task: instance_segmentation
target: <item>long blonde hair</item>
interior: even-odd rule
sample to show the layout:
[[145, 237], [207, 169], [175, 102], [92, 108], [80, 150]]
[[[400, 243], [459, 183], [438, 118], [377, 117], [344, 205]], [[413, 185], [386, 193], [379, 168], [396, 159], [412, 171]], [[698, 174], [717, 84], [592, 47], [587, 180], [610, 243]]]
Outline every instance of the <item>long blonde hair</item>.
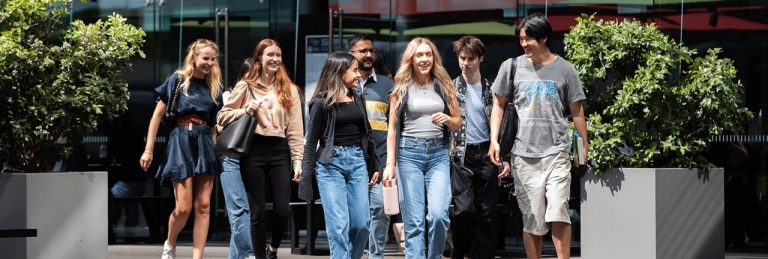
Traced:
[[350, 90], [344, 85], [343, 76], [347, 69], [356, 61], [354, 56], [345, 52], [334, 52], [326, 60], [320, 75], [313, 98], [316, 97], [324, 97], [325, 101], [325, 108], [328, 109], [334, 104], [340, 102], [345, 96], [349, 96]]
[[[176, 70], [176, 73], [182, 75], [184, 80], [182, 84], [182, 88], [185, 95], [188, 95], [189, 82], [194, 72], [196, 59], [201, 49], [208, 47], [212, 48], [218, 55], [219, 51], [219, 48], [214, 42], [207, 39], [198, 39], [189, 45], [186, 57], [185, 56], [184, 66]], [[211, 69], [211, 71], [207, 76], [207, 80], [210, 90], [211, 97], [214, 103], [217, 103], [216, 100], [223, 88], [221, 81], [221, 71], [219, 66], [218, 59], [215, 59], [214, 64]]]
[[[241, 79], [250, 85], [257, 85], [258, 81], [262, 74], [263, 69], [261, 62], [262, 62], [261, 57], [264, 53], [265, 49], [270, 46], [276, 46], [277, 48], [281, 48], [277, 41], [270, 39], [262, 39], [256, 46], [251, 61], [251, 70]], [[275, 88], [280, 104], [286, 109], [290, 109], [292, 105], [292, 95], [291, 88], [293, 84], [284, 66], [283, 62], [280, 62], [279, 67], [275, 75], [274, 82]], [[296, 96], [296, 98], [301, 98], [300, 96]]]
[[394, 80], [394, 88], [389, 97], [391, 102], [390, 107], [398, 107], [406, 93], [409, 86], [417, 84], [414, 75], [416, 69], [412, 64], [412, 60], [419, 45], [424, 44], [428, 45], [432, 52], [433, 60], [432, 68], [430, 71], [430, 77], [437, 83], [440, 88], [443, 99], [448, 106], [449, 113], [450, 117], [459, 113], [459, 108], [456, 96], [456, 91], [451, 79], [443, 65], [442, 60], [436, 47], [428, 38], [420, 37], [416, 37], [410, 41], [403, 53], [401, 61]]

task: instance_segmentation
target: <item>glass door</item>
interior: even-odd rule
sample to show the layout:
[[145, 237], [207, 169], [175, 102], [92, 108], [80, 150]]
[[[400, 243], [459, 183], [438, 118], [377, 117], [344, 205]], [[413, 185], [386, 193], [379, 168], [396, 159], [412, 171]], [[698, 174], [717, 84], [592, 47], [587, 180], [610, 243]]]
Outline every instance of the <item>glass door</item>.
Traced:
[[184, 0], [182, 1], [159, 1], [155, 2], [156, 25], [162, 33], [158, 34], [156, 38], [163, 43], [156, 48], [161, 65], [157, 68], [161, 77], [163, 77], [182, 65], [188, 45], [196, 39], [203, 38], [213, 40], [219, 45], [220, 51], [219, 61], [223, 75], [224, 85], [229, 86], [234, 84], [236, 69], [245, 57], [249, 57], [253, 47], [258, 40], [269, 35], [269, 7], [270, 1], [260, 1], [226, 0], [222, 1], [198, 0]]
[[392, 0], [329, 0], [325, 17], [321, 17], [322, 13], [305, 19], [315, 24], [307, 24], [301, 28], [305, 30], [304, 41], [304, 82], [305, 102], [309, 101], [313, 93], [324, 62], [330, 53], [337, 51], [349, 51], [348, 42], [354, 34], [366, 34], [373, 38], [374, 46], [378, 55], [377, 62], [381, 63], [383, 69], [375, 71], [380, 74], [390, 74], [392, 61], [392, 47], [393, 31], [392, 26], [393, 22], [392, 7]]
[[[328, 34], [335, 37], [328, 37], [332, 42], [330, 52], [335, 51], [345, 51], [349, 50], [348, 41], [354, 34], [367, 34], [373, 38], [374, 47], [380, 55], [378, 61], [383, 62], [385, 67], [391, 70], [391, 64], [397, 63], [393, 58], [398, 55], [393, 55], [393, 41], [397, 33], [393, 28], [395, 15], [394, 11], [395, 5], [392, 0], [329, 0]], [[377, 71], [377, 73], [385, 73], [388, 71]]]
[[[152, 9], [155, 17], [153, 25], [156, 29], [154, 34], [154, 39], [157, 43], [153, 49], [156, 75], [155, 82], [161, 82], [172, 72], [183, 65], [188, 46], [197, 39], [204, 38], [216, 42], [219, 48], [219, 54], [218, 59], [222, 73], [222, 84], [227, 88], [235, 85], [237, 80], [236, 75], [239, 68], [244, 59], [251, 57], [255, 45], [263, 38], [272, 37], [270, 31], [273, 24], [270, 19], [274, 10], [269, 9], [276, 0], [191, 0], [169, 1], [157, 0], [148, 4], [146, 8]], [[219, 183], [215, 183], [211, 203], [211, 223], [209, 232], [212, 240], [225, 240], [229, 237], [224, 198]], [[284, 56], [290, 57], [292, 52], [283, 49]], [[292, 13], [292, 9], [284, 9], [285, 12]]]

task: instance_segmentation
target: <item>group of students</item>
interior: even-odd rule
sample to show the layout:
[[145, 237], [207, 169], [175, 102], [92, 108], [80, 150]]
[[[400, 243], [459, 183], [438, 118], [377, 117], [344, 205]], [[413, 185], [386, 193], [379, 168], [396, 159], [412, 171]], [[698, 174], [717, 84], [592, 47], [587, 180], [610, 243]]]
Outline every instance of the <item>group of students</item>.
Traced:
[[[145, 151], [139, 162], [146, 172], [152, 161], [155, 136], [169, 104], [177, 117], [168, 136], [165, 163], [158, 168], [157, 178], [173, 185], [176, 206], [169, 219], [168, 238], [163, 247], [162, 258], [174, 258], [176, 238], [194, 208], [193, 258], [202, 258], [209, 223], [210, 199], [214, 175], [220, 176], [232, 233], [228, 258], [275, 258], [290, 214], [289, 202], [291, 181], [298, 182], [300, 199], [308, 200], [321, 199], [332, 258], [361, 258], [367, 243], [369, 258], [382, 258], [390, 221], [383, 209], [381, 182], [395, 182], [399, 188], [399, 204], [404, 225], [406, 258], [441, 258], [450, 226], [453, 230], [453, 258], [493, 258], [495, 243], [494, 219], [498, 179], [513, 171], [518, 202], [523, 216], [525, 248], [529, 258], [540, 258], [543, 237], [551, 227], [558, 258], [569, 258], [570, 234], [568, 207], [571, 156], [567, 122], [572, 119], [587, 148], [586, 124], [581, 102], [585, 97], [575, 70], [569, 63], [548, 49], [551, 27], [543, 15], [534, 14], [521, 20], [516, 29], [525, 54], [504, 62], [492, 85], [478, 70], [486, 54], [484, 44], [476, 37], [466, 35], [452, 44], [463, 74], [453, 79], [449, 77], [436, 46], [428, 38], [416, 37], [406, 47], [393, 80], [374, 71], [376, 57], [372, 39], [364, 34], [351, 38], [348, 52], [333, 52], [326, 60], [308, 107], [308, 124], [304, 135], [300, 90], [290, 79], [282, 62], [281, 49], [276, 41], [267, 38], [258, 43], [251, 58], [241, 68], [236, 86], [222, 94], [216, 44], [203, 38], [191, 44], [183, 66], [156, 89], [158, 101], [149, 126]], [[241, 116], [256, 116], [258, 121], [249, 153], [242, 157], [218, 156], [213, 150], [215, 132]], [[452, 200], [450, 168], [452, 161], [473, 171], [474, 215], [451, 220], [449, 209]], [[519, 117], [519, 129], [510, 160], [501, 161], [498, 140], [501, 119], [508, 102], [514, 103]], [[265, 198], [270, 189], [275, 217], [270, 223], [271, 241], [266, 243]]]

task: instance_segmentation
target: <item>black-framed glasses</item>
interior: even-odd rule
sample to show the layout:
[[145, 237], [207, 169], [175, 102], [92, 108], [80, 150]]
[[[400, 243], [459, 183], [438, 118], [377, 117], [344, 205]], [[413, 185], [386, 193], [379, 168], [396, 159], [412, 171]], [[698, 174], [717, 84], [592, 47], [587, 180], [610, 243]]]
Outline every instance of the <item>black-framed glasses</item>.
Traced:
[[356, 52], [364, 55], [368, 53], [374, 54], [377, 51], [373, 48], [364, 48], [362, 49], [349, 51], [352, 53], [356, 53]]

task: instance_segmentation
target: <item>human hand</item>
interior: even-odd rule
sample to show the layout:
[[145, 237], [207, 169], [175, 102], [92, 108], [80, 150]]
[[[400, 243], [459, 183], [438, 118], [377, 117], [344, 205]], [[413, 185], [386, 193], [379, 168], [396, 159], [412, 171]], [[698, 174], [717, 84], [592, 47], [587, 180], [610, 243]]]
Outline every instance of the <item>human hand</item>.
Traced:
[[246, 107], [245, 105], [245, 112], [249, 114], [248, 115], [252, 116], [256, 115], [256, 113], [261, 105], [262, 102], [263, 101], [254, 99], [250, 101]]
[[498, 179], [501, 179], [508, 176], [511, 170], [510, 170], [511, 168], [510, 163], [506, 161], [503, 161], [502, 164], [502, 170], [498, 175]]
[[393, 165], [387, 165], [384, 170], [383, 174], [383, 178], [382, 181], [386, 181], [395, 180], [396, 178], [395, 169]]
[[293, 175], [292, 181], [297, 182], [297, 183], [300, 181], [302, 173], [302, 168], [301, 161], [299, 160], [295, 160], [294, 162], [293, 160], [294, 177]]
[[573, 164], [576, 165], [584, 165], [588, 164], [589, 159], [588, 152], [588, 147], [586, 143], [584, 143], [583, 147], [584, 161], [581, 161], [581, 157], [580, 159], [579, 154], [577, 151], [574, 155], [573, 153]]
[[499, 155], [500, 150], [499, 143], [496, 141], [491, 140], [489, 146], [488, 155], [492, 163], [497, 166], [502, 166]]
[[369, 188], [378, 183], [380, 181], [378, 181], [380, 173], [377, 171], [375, 171], [372, 175], [370, 179], [369, 180], [369, 184], [368, 182]]
[[149, 166], [150, 166], [153, 159], [153, 153], [145, 151], [142, 155], [140, 159], [140, 165], [143, 170], [143, 171], [147, 172]]
[[441, 112], [437, 112], [437, 113], [432, 114], [431, 119], [432, 119], [432, 123], [439, 125], [443, 125], [444, 124], [452, 118], [448, 115]]

